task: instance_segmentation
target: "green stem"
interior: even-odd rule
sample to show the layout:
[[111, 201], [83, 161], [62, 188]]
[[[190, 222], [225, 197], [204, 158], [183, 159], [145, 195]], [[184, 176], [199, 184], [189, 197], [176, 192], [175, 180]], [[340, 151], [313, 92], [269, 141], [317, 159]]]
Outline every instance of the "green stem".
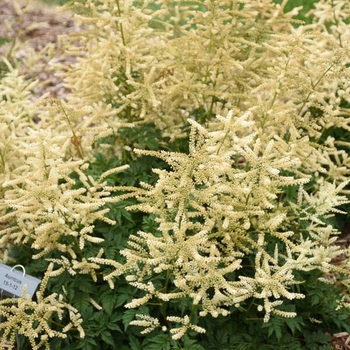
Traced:
[[223, 144], [225, 141], [229, 133], [229, 131], [227, 131], [223, 139], [222, 140], [220, 145], [216, 153], [216, 155], [218, 155], [223, 145]]
[[59, 105], [62, 111], [69, 126], [72, 132], [73, 138], [73, 143], [76, 149], [78, 156], [82, 159], [84, 158], [83, 153], [82, 146], [81, 148], [81, 143], [75, 132], [72, 124], [69, 118], [69, 116], [64, 107], [62, 103], [59, 100]]
[[79, 241], [77, 237], [73, 237], [75, 243], [77, 248], [76, 251], [76, 253], [80, 256], [78, 257], [83, 258], [83, 254], [81, 248], [80, 250]]
[[[280, 90], [281, 86], [281, 81], [279, 81], [278, 88], [275, 90], [274, 95], [269, 107], [268, 107], [267, 111], [269, 111], [273, 106], [276, 100], [278, 95], [278, 91]], [[263, 117], [262, 124], [262, 128], [263, 130], [267, 119], [267, 112], [266, 112]], [[288, 71], [287, 70], [290, 60], [290, 56], [285, 64], [284, 71]]]
[[5, 169], [5, 154], [4, 156], [5, 151], [4, 154], [1, 150], [0, 153], [0, 159], [1, 167]]
[[[315, 84], [312, 84], [312, 89], [314, 90], [324, 77], [330, 70], [335, 64], [335, 62], [333, 62], [324, 72], [319, 78]], [[301, 112], [305, 106], [309, 99], [309, 98], [314, 91], [310, 91], [312, 92], [309, 92], [298, 112], [297, 114], [300, 115]]]
[[[333, 15], [333, 19], [336, 26], [334, 27], [338, 28], [339, 26], [339, 21], [334, 9], [334, 1], [332, 0], [331, 3], [331, 4], [333, 11], [332, 10]], [[337, 35], [339, 42], [340, 47], [344, 48], [343, 47], [342, 41], [341, 37], [341, 34], [337, 32]]]
[[[119, 24], [121, 36], [123, 45], [126, 46], [125, 36], [124, 35], [123, 26], [121, 22]], [[118, 15], [121, 19], [121, 13], [119, 0], [116, 0], [118, 9]]]
[[[167, 320], [167, 303], [163, 301], [161, 303], [161, 308], [162, 314], [166, 323], [168, 329], [171, 329], [172, 327], [171, 322]], [[167, 270], [167, 273], [164, 288], [164, 293], [167, 293], [169, 284], [170, 276], [170, 270]]]
[[[17, 30], [16, 30], [12, 39], [10, 48], [6, 55], [6, 59], [9, 60], [15, 47], [15, 45], [19, 36], [21, 31], [22, 31], [24, 22], [24, 18], [23, 12], [22, 12], [19, 17], [19, 21], [18, 19], [19, 24]], [[28, 1], [26, 1], [26, 3], [24, 7], [24, 9], [28, 7]]]
[[255, 297], [253, 297], [251, 302], [248, 307], [246, 311], [248, 313], [254, 304], [255, 302]]
[[170, 277], [170, 270], [167, 270], [166, 280], [165, 283], [164, 288], [164, 292], [167, 293], [169, 283]]
[[63, 328], [66, 326], [58, 322], [51, 319], [48, 319], [48, 323], [49, 321], [50, 323], [55, 325], [61, 328]]
[[[208, 120], [206, 121], [210, 121], [211, 120], [212, 112], [213, 114], [214, 101], [215, 97], [213, 95], [211, 101], [211, 102], [208, 115]], [[215, 88], [215, 82], [213, 85], [213, 88]]]

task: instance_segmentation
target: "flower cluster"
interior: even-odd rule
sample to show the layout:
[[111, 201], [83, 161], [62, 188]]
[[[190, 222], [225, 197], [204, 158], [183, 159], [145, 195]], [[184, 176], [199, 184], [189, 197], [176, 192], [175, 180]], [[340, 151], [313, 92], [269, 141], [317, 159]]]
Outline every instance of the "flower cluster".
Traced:
[[[303, 162], [291, 146], [287, 157], [283, 148], [284, 142], [278, 137], [263, 145], [255, 133], [246, 135], [247, 126], [252, 128], [254, 124], [247, 121], [248, 114], [236, 118], [230, 111], [226, 117], [218, 116], [215, 124], [216, 130], [208, 131], [193, 120], [189, 154], [135, 150], [139, 153], [160, 157], [171, 166], [172, 171], [156, 170], [160, 178], [154, 187], [143, 183], [144, 189], [135, 189], [134, 194], [140, 203], [128, 208], [132, 210], [138, 209], [154, 215], [159, 225], [158, 234], [143, 232], [130, 236], [129, 247], [121, 252], [126, 258], [126, 264], [118, 266], [116, 271], [129, 274], [130, 284], [146, 292], [144, 297], [133, 300], [127, 307], [137, 307], [154, 299], [162, 301], [190, 297], [195, 305], [200, 305], [200, 315], [229, 315], [229, 305], [238, 305], [248, 298], [262, 299], [262, 306], [265, 311], [265, 322], [269, 319], [271, 313], [291, 317], [295, 314], [276, 309], [283, 298], [290, 299], [301, 298], [305, 295], [289, 291], [296, 282], [293, 271], [320, 268], [333, 257], [342, 252], [337, 248], [329, 249], [330, 236], [335, 233], [322, 220], [325, 215], [337, 211], [334, 207], [348, 202], [345, 196], [339, 195], [346, 182], [337, 187], [327, 183], [316, 196], [308, 195], [302, 187], [310, 181], [310, 177], [302, 174]], [[294, 210], [299, 210], [298, 217], [310, 223], [307, 228], [296, 227], [289, 202], [292, 198], [286, 198], [283, 191], [287, 188], [294, 188], [298, 199]], [[251, 254], [255, 255], [255, 263], [251, 265], [253, 277], [248, 277], [241, 260]], [[165, 275], [172, 280], [159, 285], [144, 281]], [[300, 237], [300, 233], [309, 235], [308, 246]], [[324, 246], [322, 259], [319, 250], [320, 246]]]
[[[44, 293], [53, 265], [50, 265], [40, 285], [39, 291], [36, 294], [36, 301], [31, 299], [24, 289], [21, 298], [7, 298], [0, 301], [0, 314], [3, 318], [0, 325], [0, 329], [3, 330], [2, 339], [0, 345], [3, 349], [7, 338], [9, 338], [12, 344], [16, 341], [16, 333], [26, 336], [30, 341], [32, 349], [36, 350], [44, 348], [50, 350], [49, 339], [56, 337], [66, 338], [66, 333], [71, 327], [75, 327], [80, 333], [81, 337], [84, 337], [84, 331], [81, 326], [82, 319], [78, 311], [69, 304], [64, 301], [64, 296], [60, 295], [52, 294], [46, 297]], [[70, 323], [62, 327], [62, 331], [55, 331], [51, 329], [50, 325], [53, 315], [57, 315], [60, 320], [64, 313], [68, 313], [70, 318]]]

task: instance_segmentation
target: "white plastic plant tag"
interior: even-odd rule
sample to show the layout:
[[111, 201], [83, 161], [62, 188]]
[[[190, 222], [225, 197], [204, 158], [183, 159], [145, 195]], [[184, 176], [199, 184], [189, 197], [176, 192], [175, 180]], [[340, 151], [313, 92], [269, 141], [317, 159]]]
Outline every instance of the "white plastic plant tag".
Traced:
[[[0, 264], [0, 289], [7, 295], [19, 297], [23, 296], [22, 295], [23, 286], [27, 285], [27, 289], [26, 294], [29, 294], [32, 298], [41, 280], [26, 274], [25, 269], [22, 265], [17, 265], [12, 268], [4, 264]], [[16, 270], [19, 266], [23, 271]]]

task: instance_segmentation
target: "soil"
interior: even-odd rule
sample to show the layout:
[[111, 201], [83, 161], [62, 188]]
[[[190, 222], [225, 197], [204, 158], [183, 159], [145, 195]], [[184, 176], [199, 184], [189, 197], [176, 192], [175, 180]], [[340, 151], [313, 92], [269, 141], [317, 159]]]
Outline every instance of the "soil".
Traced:
[[[44, 55], [38, 65], [38, 69], [30, 73], [29, 76], [34, 76], [41, 81], [46, 81], [45, 87], [34, 92], [39, 96], [45, 93], [50, 97], [64, 99], [65, 95], [69, 92], [63, 85], [62, 79], [58, 78], [55, 71], [48, 68], [58, 64], [69, 65], [74, 61], [72, 57], [65, 55], [62, 49], [58, 46], [59, 37], [65, 34], [76, 32], [78, 30], [70, 13], [57, 11], [57, 5], [48, 5], [36, 0], [29, 1], [30, 5], [26, 8], [26, 4], [29, 0], [0, 0], [0, 41], [10, 41], [10, 42], [0, 46], [0, 55], [7, 55], [11, 49], [11, 44], [16, 37], [16, 43], [23, 42], [19, 50], [10, 53], [17, 59], [24, 59], [28, 57], [30, 51], [40, 52], [49, 44], [55, 44], [55, 50], [54, 57], [50, 60]], [[19, 4], [17, 8], [14, 6], [15, 2]]]
[[[57, 11], [57, 6], [53, 5], [46, 5], [39, 1], [34, 1], [23, 15], [19, 14], [27, 2], [26, 0], [17, 0], [20, 6], [16, 9], [14, 6], [15, 0], [0, 0], [0, 45], [3, 40], [12, 39], [20, 34], [19, 39], [24, 42], [24, 46], [16, 53], [18, 59], [25, 58], [30, 50], [41, 51], [48, 43], [57, 43], [60, 35], [76, 32], [78, 30], [70, 13]], [[43, 58], [43, 64], [39, 71], [34, 72], [40, 80], [49, 82], [39, 91], [35, 93], [42, 94], [47, 93], [49, 97], [64, 99], [69, 90], [65, 88], [61, 79], [55, 75], [53, 71], [45, 68], [48, 62]], [[332, 335], [332, 345], [335, 350], [350, 350], [350, 335], [346, 332], [335, 334]], [[57, 46], [55, 50], [55, 54], [51, 62], [69, 65], [74, 62], [73, 58], [68, 56]], [[349, 246], [350, 240], [350, 223], [344, 226], [343, 234], [338, 243], [345, 247]], [[11, 48], [11, 42], [0, 46], [0, 56], [5, 55]], [[38, 23], [38, 26], [30, 28], [33, 23]]]

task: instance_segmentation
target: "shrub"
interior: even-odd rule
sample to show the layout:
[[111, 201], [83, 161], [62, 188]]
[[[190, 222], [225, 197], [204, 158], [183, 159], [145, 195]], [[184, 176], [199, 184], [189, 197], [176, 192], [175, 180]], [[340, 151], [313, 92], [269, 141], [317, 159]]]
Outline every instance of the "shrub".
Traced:
[[[329, 348], [329, 332], [349, 329], [348, 300], [342, 294], [348, 285], [348, 261], [336, 266], [333, 262], [346, 251], [337, 244], [340, 216], [347, 213], [349, 164], [348, 149], [350, 86], [347, 20], [350, 6], [347, 1], [319, 1], [310, 12], [310, 25], [294, 18], [299, 10], [285, 11], [286, 2], [276, 4], [269, 0], [249, 1], [114, 1], [70, 1], [62, 8], [73, 10], [81, 31], [61, 41], [67, 53], [77, 59], [70, 67], [56, 66], [71, 92], [65, 101], [46, 99], [32, 104], [29, 87], [36, 82], [20, 74], [15, 63], [4, 60], [8, 68], [0, 81], [3, 98], [0, 107], [1, 125], [2, 196], [0, 204], [1, 240], [4, 258], [7, 262], [26, 265], [29, 273], [43, 278], [40, 291], [27, 308], [21, 299], [6, 299], [0, 304], [4, 333], [14, 343], [17, 330], [25, 347], [27, 337], [33, 348], [92, 349], [214, 349], [258, 349], [281, 348], [296, 349]], [[37, 313], [46, 307], [50, 303], [50, 312], [42, 314], [43, 322], [38, 324]], [[14, 305], [15, 317], [8, 313], [9, 305]]]

